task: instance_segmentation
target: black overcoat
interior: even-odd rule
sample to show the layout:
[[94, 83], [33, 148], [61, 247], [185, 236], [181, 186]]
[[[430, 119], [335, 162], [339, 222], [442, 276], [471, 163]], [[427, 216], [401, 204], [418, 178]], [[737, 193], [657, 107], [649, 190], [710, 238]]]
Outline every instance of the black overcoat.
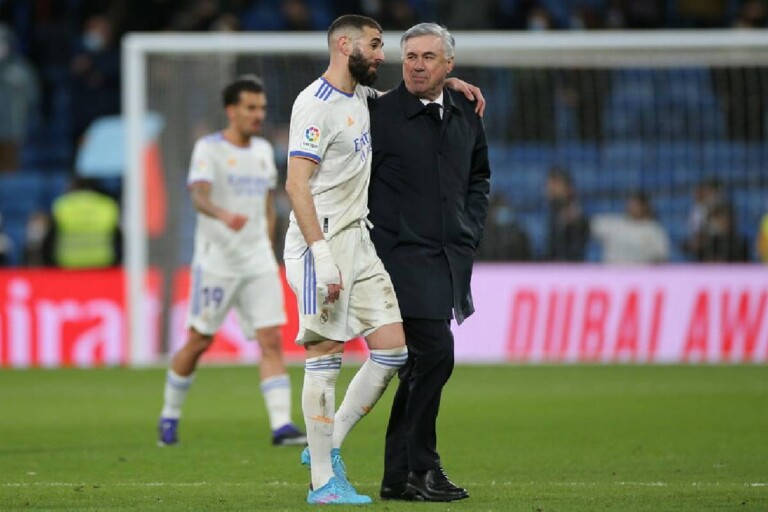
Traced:
[[472, 104], [461, 94], [444, 88], [444, 113], [442, 121], [437, 121], [425, 112], [425, 106], [401, 84], [398, 88], [369, 102], [373, 151], [372, 172], [369, 194], [370, 219], [374, 226], [371, 235], [378, 253], [392, 279], [403, 318], [448, 319], [453, 315], [459, 324], [474, 312], [470, 283], [475, 252], [481, 240], [488, 207], [490, 169], [484, 127]]

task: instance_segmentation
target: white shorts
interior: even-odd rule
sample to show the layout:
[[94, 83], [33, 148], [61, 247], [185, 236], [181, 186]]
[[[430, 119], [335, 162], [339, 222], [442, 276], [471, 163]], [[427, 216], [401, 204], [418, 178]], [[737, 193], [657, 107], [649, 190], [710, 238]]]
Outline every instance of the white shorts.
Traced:
[[213, 335], [221, 326], [231, 308], [235, 309], [243, 335], [247, 339], [254, 339], [256, 330], [260, 328], [282, 325], [286, 323], [282, 285], [277, 272], [269, 272], [257, 275], [241, 277], [230, 277], [222, 276], [206, 270], [200, 266], [193, 266], [192, 271], [189, 299], [189, 314], [187, 324], [202, 334]]
[[327, 289], [317, 290], [312, 253], [308, 248], [300, 259], [285, 259], [287, 279], [298, 300], [299, 324], [296, 343], [301, 344], [314, 341], [331, 340], [345, 342], [360, 336], [366, 336], [381, 326], [402, 321], [396, 295], [390, 277], [376, 253], [365, 223], [343, 230], [328, 241], [329, 248], [341, 272], [344, 288], [335, 304], [323, 304]]

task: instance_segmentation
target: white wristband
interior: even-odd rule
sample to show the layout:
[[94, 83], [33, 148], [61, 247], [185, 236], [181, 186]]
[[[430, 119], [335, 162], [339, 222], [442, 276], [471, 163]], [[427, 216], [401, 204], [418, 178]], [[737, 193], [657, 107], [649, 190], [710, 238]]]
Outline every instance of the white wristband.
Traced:
[[340, 284], [340, 274], [329, 248], [326, 240], [322, 239], [313, 243], [310, 248], [314, 259], [315, 269], [315, 273], [318, 287], [324, 287], [331, 284]]

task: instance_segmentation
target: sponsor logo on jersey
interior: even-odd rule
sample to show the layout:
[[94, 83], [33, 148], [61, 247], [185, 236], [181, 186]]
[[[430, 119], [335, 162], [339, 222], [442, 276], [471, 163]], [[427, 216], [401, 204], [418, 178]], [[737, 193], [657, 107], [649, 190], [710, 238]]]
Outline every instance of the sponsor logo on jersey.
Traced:
[[269, 188], [270, 181], [266, 178], [255, 176], [231, 174], [227, 174], [226, 180], [228, 185], [236, 196], [259, 196], [264, 195]]
[[371, 141], [370, 135], [368, 131], [364, 131], [359, 137], [354, 139], [354, 143], [355, 153], [360, 156], [361, 161], [365, 161], [372, 150]]
[[306, 150], [315, 151], [319, 148], [319, 142], [321, 135], [321, 131], [319, 127], [315, 125], [311, 125], [304, 129], [303, 137], [301, 143], [301, 148]]

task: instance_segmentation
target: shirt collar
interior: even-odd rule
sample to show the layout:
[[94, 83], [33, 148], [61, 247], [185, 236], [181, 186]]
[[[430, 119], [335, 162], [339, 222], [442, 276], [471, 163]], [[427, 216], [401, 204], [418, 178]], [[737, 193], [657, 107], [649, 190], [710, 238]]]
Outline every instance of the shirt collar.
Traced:
[[425, 98], [420, 98], [420, 101], [425, 105], [426, 105], [430, 103], [436, 103], [440, 105], [442, 107], [444, 107], [443, 102], [443, 97], [444, 95], [442, 91], [441, 91], [439, 96], [433, 101], [430, 100]]

